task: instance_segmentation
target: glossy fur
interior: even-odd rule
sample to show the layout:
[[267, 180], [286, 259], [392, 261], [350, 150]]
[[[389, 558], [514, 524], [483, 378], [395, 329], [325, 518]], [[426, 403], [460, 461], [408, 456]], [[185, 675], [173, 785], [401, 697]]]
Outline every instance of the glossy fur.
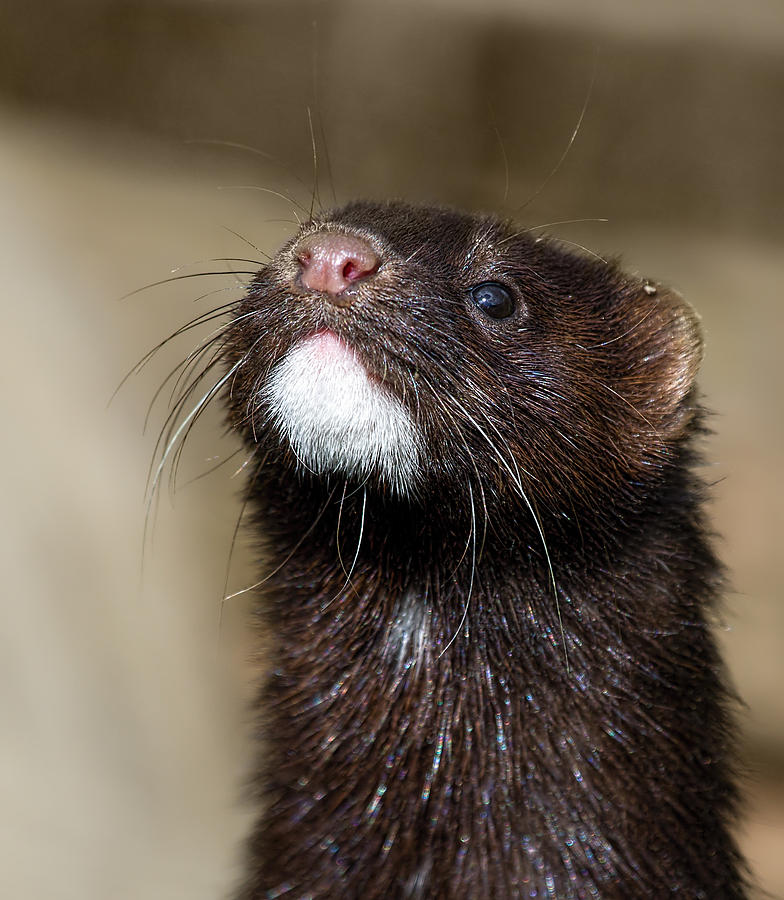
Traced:
[[[270, 673], [259, 699], [261, 754], [256, 786], [263, 810], [252, 838], [240, 900], [268, 898], [658, 898], [744, 898], [743, 867], [730, 834], [736, 801], [731, 769], [733, 730], [721, 662], [709, 626], [720, 581], [719, 567], [707, 543], [692, 443], [701, 423], [693, 385], [701, 355], [696, 317], [676, 295], [502, 222], [446, 210], [356, 203], [304, 227], [350, 233], [368, 241], [381, 256], [379, 272], [352, 285], [354, 303], [339, 306], [304, 289], [289, 245], [255, 278], [224, 337], [228, 418], [253, 453], [247, 489], [266, 572], [260, 615], [273, 647]], [[375, 471], [365, 478], [313, 474], [299, 462], [270, 412], [264, 390], [276, 365], [301, 340], [328, 330], [352, 347], [374, 381], [408, 411], [426, 451], [399, 491]], [[512, 288], [519, 306], [510, 319], [490, 320], [470, 302], [469, 289], [487, 280]]]

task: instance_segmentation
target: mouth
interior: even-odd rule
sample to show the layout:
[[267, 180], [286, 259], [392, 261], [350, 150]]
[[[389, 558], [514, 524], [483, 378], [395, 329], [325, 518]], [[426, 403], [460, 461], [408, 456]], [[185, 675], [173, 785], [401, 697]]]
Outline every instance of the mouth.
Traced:
[[394, 397], [396, 392], [392, 389], [391, 371], [380, 348], [365, 348], [366, 341], [361, 338], [356, 339], [350, 334], [346, 335], [344, 330], [333, 329], [330, 325], [323, 325], [312, 333], [301, 336], [293, 343], [288, 352], [291, 353], [300, 348], [307, 353], [315, 375], [322, 377], [335, 383], [343, 379], [367, 380], [370, 385]]
[[318, 475], [336, 473], [356, 477], [364, 481], [374, 476], [401, 494], [409, 493], [418, 478], [423, 442], [420, 431], [405, 406], [371, 373], [354, 348], [332, 331], [321, 330], [296, 342], [273, 369], [261, 394], [270, 418], [301, 464]]
[[358, 374], [361, 369], [367, 377], [367, 371], [360, 361], [355, 350], [349, 345], [345, 339], [328, 329], [321, 329], [311, 336], [300, 339], [292, 349], [303, 349], [307, 351], [316, 369], [325, 373], [332, 372], [335, 376], [339, 377], [341, 373], [350, 374]]

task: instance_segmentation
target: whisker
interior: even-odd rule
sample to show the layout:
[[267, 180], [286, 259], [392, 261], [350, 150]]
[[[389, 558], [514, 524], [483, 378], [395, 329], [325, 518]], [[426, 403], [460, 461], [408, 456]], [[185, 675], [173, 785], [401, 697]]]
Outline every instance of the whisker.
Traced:
[[515, 237], [521, 234], [558, 226], [572, 224], [595, 223], [606, 223], [610, 221], [609, 218], [601, 217], [587, 217], [583, 218], [575, 218], [550, 222], [528, 227], [515, 234]]
[[[209, 368], [203, 370], [182, 395], [171, 407], [162, 426], [153, 451], [153, 457], [150, 464], [150, 470], [148, 474], [148, 489], [154, 466], [154, 462], [161, 446], [166, 444], [172, 432], [180, 412], [190, 396], [197, 388], [200, 381], [204, 379], [209, 372]], [[158, 389], [152, 402], [154, 402], [168, 381], [182, 364], [181, 362], [172, 372]], [[152, 405], [148, 411], [148, 418], [151, 414]]]
[[195, 483], [209, 476], [232, 461], [236, 457], [243, 452], [243, 448], [238, 448], [229, 455], [220, 459], [220, 461], [206, 469], [202, 472], [193, 476], [184, 483], [184, 487]]
[[188, 425], [207, 403], [214, 397], [233, 374], [240, 363], [238, 362], [233, 366], [206, 392], [191, 411], [185, 417], [167, 444], [161, 459], [155, 471], [151, 486], [152, 493], [154, 493], [159, 482], [161, 473], [172, 450], [181, 435]]
[[311, 110], [310, 105], [307, 108], [307, 115], [310, 133], [312, 147], [313, 161], [313, 189], [311, 199], [311, 205], [309, 219], [313, 221], [314, 206], [317, 205], [320, 210], [322, 207], [319, 190], [318, 156]]
[[360, 523], [360, 527], [355, 554], [350, 568], [346, 575], [346, 581], [342, 589], [343, 591], [350, 584], [350, 580], [356, 565], [359, 555], [364, 532], [367, 495], [366, 487], [363, 491], [363, 499]]
[[[173, 267], [170, 271], [173, 275], [189, 267], [214, 262], [245, 262], [263, 268], [267, 265], [253, 258], [231, 257], [218, 257], [214, 258], [207, 258], [183, 264]], [[227, 274], [231, 274], [229, 271]]]
[[[222, 338], [229, 326], [227, 324], [202, 345], [194, 349], [185, 359], [180, 361], [168, 374], [156, 390], [149, 404], [144, 423], [144, 429], [146, 432], [153, 409], [165, 387], [175, 376], [179, 370], [186, 371], [200, 362], [202, 357]], [[176, 392], [183, 375], [179, 375], [172, 391], [168, 406], [170, 410], [176, 406], [183, 393]], [[208, 364], [195, 380], [196, 382], [208, 372], [212, 364]]]
[[142, 286], [119, 297], [117, 301], [122, 302], [147, 290], [167, 284], [183, 280], [203, 277], [216, 276], [244, 275], [253, 276], [258, 274], [258, 270], [249, 271], [241, 270], [221, 271], [213, 271], [181, 274], [165, 278]]
[[595, 63], [591, 79], [582, 107], [578, 120], [574, 128], [567, 144], [564, 150], [556, 164], [534, 193], [519, 207], [515, 211], [516, 215], [520, 213], [529, 206], [545, 189], [554, 176], [557, 174], [568, 155], [572, 147], [581, 128], [589, 103], [593, 90], [596, 78], [596, 65]]
[[615, 396], [632, 409], [635, 414], [637, 415], [647, 424], [654, 434], [659, 435], [658, 429], [650, 421], [641, 411], [625, 397], [605, 383], [600, 381], [601, 382], [597, 382], [601, 387]]
[[505, 206], [508, 200], [510, 189], [510, 170], [508, 156], [506, 150], [496, 119], [492, 104], [488, 103], [490, 118], [490, 124], [496, 138], [497, 142], [502, 158], [504, 170], [505, 182], [504, 191], [501, 205]]
[[[226, 310], [233, 308], [239, 301], [232, 301], [231, 303], [218, 307], [200, 315], [185, 325], [180, 327], [146, 353], [123, 377], [118, 385], [114, 390], [108, 402], [111, 403], [130, 378], [140, 373], [156, 354], [166, 345], [181, 334], [187, 331], [213, 319], [222, 317]], [[236, 288], [232, 287], [220, 290], [233, 290]]]
[[[246, 489], [242, 504], [233, 530], [225, 572], [224, 585], [219, 610], [217, 627], [219, 640], [222, 630], [222, 626], [225, 607], [228, 597], [228, 586], [233, 558], [241, 524], [247, 508], [256, 477], [262, 467], [258, 466], [252, 479]], [[258, 452], [258, 445], [256, 445], [241, 466], [240, 470], [246, 467]]]
[[227, 601], [235, 598], [243, 594], [261, 587], [287, 564], [314, 530], [332, 501], [337, 487], [335, 486], [331, 491], [322, 507], [313, 522], [296, 543], [284, 560], [263, 578], [259, 581], [238, 591], [228, 595], [224, 599]]
[[343, 492], [339, 506], [336, 527], [336, 533], [335, 538], [338, 561], [344, 574], [348, 577], [348, 573], [343, 560], [340, 543], [340, 532], [342, 516], [348, 487], [348, 481], [344, 482]]
[[183, 143], [190, 144], [194, 144], [209, 145], [241, 150], [258, 156], [287, 172], [292, 177], [304, 187], [306, 187], [303, 181], [296, 173], [293, 167], [289, 164], [284, 162], [274, 155], [253, 146], [238, 142], [214, 139], [186, 139]]
[[471, 598], [472, 594], [476, 569], [476, 523], [473, 493], [469, 480], [468, 484], [470, 504], [471, 504], [471, 528], [472, 554], [470, 580], [462, 617], [455, 632], [436, 659], [440, 659], [454, 642], [462, 630], [466, 622]]
[[292, 198], [280, 191], [258, 185], [241, 184], [243, 185], [221, 185], [216, 188], [219, 190], [241, 190], [256, 191], [268, 194], [279, 198], [285, 201], [290, 205], [292, 213], [295, 217], [301, 226], [302, 222], [297, 212], [298, 207], [302, 212], [308, 212], [304, 207]]
[[[269, 262], [272, 260], [272, 256], [269, 254], [263, 251], [249, 239], [237, 231], [226, 225], [220, 226], [226, 231], [233, 235], [259, 253]], [[275, 219], [270, 221], [276, 221]]]
[[337, 204], [333, 174], [327, 140], [320, 111], [321, 107], [319, 99], [319, 86], [321, 82], [319, 77], [318, 40], [318, 22], [314, 19], [312, 23], [312, 87], [314, 103], [321, 141], [333, 203]]
[[554, 238], [560, 243], [577, 247], [606, 265], [609, 265], [609, 261], [594, 251], [579, 242], [572, 241], [561, 237]]
[[588, 351], [607, 346], [627, 336], [637, 330], [658, 308], [654, 306], [637, 322], [620, 335], [601, 343], [586, 347], [582, 347], [581, 349]]

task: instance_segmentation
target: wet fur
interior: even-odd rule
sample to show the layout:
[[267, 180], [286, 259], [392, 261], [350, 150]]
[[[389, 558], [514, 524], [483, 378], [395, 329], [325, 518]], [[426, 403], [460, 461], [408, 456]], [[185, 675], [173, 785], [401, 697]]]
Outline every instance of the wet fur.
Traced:
[[[263, 752], [255, 785], [263, 810], [251, 840], [241, 900], [268, 898], [652, 898], [738, 898], [746, 896], [743, 868], [730, 832], [735, 815], [730, 700], [710, 624], [722, 577], [707, 540], [694, 447], [702, 417], [693, 386], [702, 351], [696, 318], [678, 296], [495, 219], [400, 204], [354, 204], [305, 225], [304, 232], [326, 227], [362, 236], [378, 248], [384, 262], [376, 276], [357, 285], [357, 302], [345, 310], [297, 294], [297, 262], [287, 247], [256, 275], [223, 334], [217, 358], [230, 423], [249, 447], [247, 498], [268, 574], [259, 611], [273, 644], [270, 672], [258, 701]], [[326, 327], [355, 348], [374, 380], [408, 409], [427, 450], [403, 492], [378, 477], [315, 476], [296, 458], [264, 400], [268, 379], [296, 342]], [[511, 320], [489, 321], [466, 299], [469, 288], [488, 279], [514, 286], [520, 308]]]

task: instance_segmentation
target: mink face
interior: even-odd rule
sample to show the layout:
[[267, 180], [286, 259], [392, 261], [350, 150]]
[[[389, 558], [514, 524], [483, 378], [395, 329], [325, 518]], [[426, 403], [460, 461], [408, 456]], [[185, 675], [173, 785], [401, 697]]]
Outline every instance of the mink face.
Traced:
[[271, 671], [259, 700], [264, 748], [256, 782], [265, 807], [251, 841], [243, 900], [267, 897], [458, 898], [523, 896], [576, 898], [743, 897], [744, 883], [730, 828], [736, 798], [731, 776], [732, 728], [720, 661], [708, 625], [721, 573], [706, 541], [691, 443], [701, 419], [693, 388], [702, 349], [695, 315], [676, 295], [490, 217], [396, 203], [353, 203], [307, 224], [254, 279], [224, 334], [225, 398], [230, 423], [249, 447], [248, 497], [268, 568], [262, 613], [274, 645]]
[[[681, 300], [621, 274], [615, 266], [570, 254], [501, 222], [445, 210], [356, 203], [325, 217], [323, 222], [311, 225], [256, 278], [230, 333], [231, 393], [234, 422], [251, 442], [273, 435], [292, 469], [342, 477], [420, 505], [453, 495], [464, 498], [468, 482], [481, 490], [487, 504], [516, 507], [523, 491], [557, 515], [572, 514], [574, 505], [597, 507], [637, 477], [665, 463], [692, 414], [682, 403], [693, 382], [701, 351], [694, 316]], [[303, 286], [297, 251], [310, 236], [324, 233], [359, 237], [377, 255], [374, 270], [335, 295]]]

